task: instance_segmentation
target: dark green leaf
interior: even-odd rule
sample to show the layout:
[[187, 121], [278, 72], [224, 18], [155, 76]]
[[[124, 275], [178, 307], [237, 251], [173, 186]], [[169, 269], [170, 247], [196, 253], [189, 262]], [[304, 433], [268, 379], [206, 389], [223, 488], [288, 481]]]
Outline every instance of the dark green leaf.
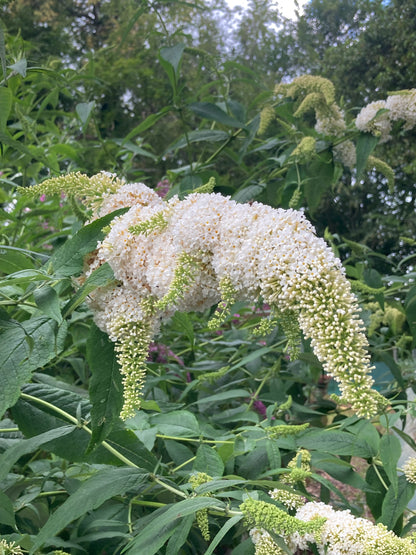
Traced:
[[184, 545], [194, 522], [195, 518], [193, 514], [192, 514], [182, 519], [181, 525], [176, 527], [174, 532], [171, 536], [167, 545], [166, 550], [166, 555], [178, 555], [182, 546]]
[[73, 431], [75, 427], [72, 424], [51, 430], [28, 439], [24, 439], [10, 447], [0, 456], [0, 481], [4, 479], [10, 470], [20, 457], [36, 450], [53, 440], [67, 435]]
[[357, 180], [360, 179], [363, 172], [367, 164], [368, 158], [374, 149], [380, 139], [369, 133], [360, 133], [357, 142], [356, 146], [357, 164]]
[[219, 393], [205, 397], [200, 398], [195, 404], [215, 403], [222, 402], [226, 401], [230, 399], [241, 398], [250, 398], [250, 392], [246, 390], [242, 389], [236, 389], [234, 390], [229, 390]]
[[76, 276], [82, 271], [83, 267], [84, 256], [92, 251], [96, 248], [98, 241], [102, 240], [105, 235], [102, 230], [105, 227], [116, 217], [127, 212], [128, 208], [122, 208], [104, 216], [83, 227], [57, 251], [53, 255], [48, 264], [58, 276]]
[[40, 531], [29, 553], [33, 553], [38, 549], [48, 540], [57, 534], [71, 522], [88, 512], [99, 507], [107, 500], [116, 495], [123, 495], [130, 490], [134, 491], [147, 480], [148, 475], [139, 469], [127, 468], [109, 468], [98, 472], [82, 484], [52, 515]]
[[190, 109], [196, 114], [202, 118], [207, 119], [211, 121], [216, 121], [226, 126], [238, 128], [243, 128], [245, 124], [241, 122], [230, 116], [223, 110], [218, 106], [214, 104], [207, 102], [197, 102], [190, 105]]
[[150, 418], [150, 422], [154, 425], [158, 427], [160, 433], [166, 435], [180, 437], [198, 437], [200, 433], [199, 425], [195, 415], [190, 412], [183, 410], [154, 415]]
[[5, 130], [9, 116], [12, 104], [12, 100], [13, 96], [10, 89], [2, 86], [0, 89], [0, 128], [3, 132]]
[[98, 287], [104, 287], [110, 285], [111, 283], [115, 283], [113, 271], [107, 262], [97, 268], [91, 273], [82, 286], [65, 306], [63, 310], [63, 316], [66, 317], [72, 313], [85, 299], [88, 295]]
[[411, 332], [413, 336], [413, 346], [416, 346], [416, 285], [409, 290], [409, 291], [406, 297], [405, 302], [405, 306], [406, 316]]
[[238, 191], [232, 195], [232, 199], [240, 203], [245, 203], [256, 199], [263, 191], [265, 187], [265, 184], [254, 184], [246, 187]]
[[310, 432], [305, 432], [304, 435], [297, 440], [298, 445], [306, 449], [317, 450], [339, 455], [348, 455], [365, 458], [370, 458], [377, 455], [377, 451], [365, 441], [354, 435], [347, 432], [337, 431], [312, 431]]
[[33, 371], [45, 365], [62, 351], [66, 334], [66, 323], [58, 326], [56, 322], [46, 317], [36, 317], [16, 325], [0, 334], [0, 415], [17, 401], [20, 393], [20, 387], [30, 380]]
[[383, 464], [383, 467], [391, 483], [391, 487], [396, 494], [397, 495], [398, 482], [397, 467], [401, 452], [401, 445], [399, 439], [394, 435], [390, 434], [386, 434], [381, 438], [380, 445], [380, 458]]
[[34, 291], [34, 298], [37, 305], [42, 312], [51, 318], [59, 323], [63, 322], [62, 321], [62, 315], [60, 309], [60, 304], [58, 295], [55, 289], [48, 285], [44, 285]]
[[15, 273], [24, 269], [33, 269], [34, 267], [33, 262], [30, 256], [23, 251], [16, 250], [12, 250], [7, 247], [2, 246], [0, 250], [0, 272], [7, 274]]
[[[23, 389], [24, 393], [33, 397], [33, 399], [24, 398], [19, 400], [13, 408], [13, 418], [17, 423], [24, 434], [28, 436], [33, 436], [45, 431], [67, 425], [68, 419], [58, 411], [64, 411], [74, 418], [88, 419], [91, 407], [87, 400], [76, 393], [44, 384], [28, 384]], [[44, 445], [44, 449], [70, 461], [117, 465], [124, 464], [115, 455], [102, 445], [98, 446], [91, 454], [86, 453], [90, 438], [90, 434], [78, 426], [72, 433], [70, 438], [61, 439], [59, 438]], [[149, 471], [154, 469], [158, 460], [145, 447], [132, 431], [121, 428], [112, 430], [106, 440], [110, 447], [120, 453], [134, 464]]]
[[225, 522], [225, 523], [212, 540], [209, 547], [205, 553], [205, 555], [211, 555], [224, 537], [232, 527], [236, 525], [243, 517], [243, 515], [236, 515], [231, 518]]
[[224, 464], [221, 458], [217, 452], [214, 448], [204, 444], [199, 446], [193, 466], [194, 471], [203, 472], [213, 477], [222, 477], [224, 470]]
[[190, 342], [191, 346], [195, 345], [194, 344], [194, 331], [192, 323], [190, 316], [186, 313], [176, 312], [172, 319], [173, 328], [179, 331], [185, 333]]
[[172, 152], [172, 151], [186, 147], [189, 143], [202, 142], [209, 142], [224, 141], [229, 138], [229, 134], [226, 131], [205, 129], [203, 130], [198, 130], [189, 132], [187, 136], [183, 136], [169, 147], [166, 152]]
[[166, 72], [168, 76], [170, 83], [175, 94], [176, 94], [178, 77], [179, 77], [179, 70], [185, 45], [183, 44], [178, 44], [171, 47], [161, 47], [159, 54], [159, 60], [162, 66]]
[[313, 213], [317, 210], [323, 195], [329, 190], [334, 181], [334, 165], [330, 152], [323, 152], [320, 156], [315, 158], [305, 169], [302, 177], [304, 194], [308, 205], [309, 210]]
[[123, 391], [121, 375], [114, 351], [114, 343], [109, 340], [108, 336], [93, 324], [90, 330], [90, 335], [87, 344], [87, 359], [92, 374], [89, 385], [89, 394], [92, 405], [91, 412], [91, 421], [92, 433], [89, 450], [91, 450], [105, 439], [109, 433], [115, 421], [118, 420], [123, 403]]
[[[370, 466], [366, 473], [366, 484], [367, 482], [366, 500], [367, 504], [370, 509], [372, 514], [375, 519], [379, 518], [382, 512], [382, 507], [386, 492], [385, 484], [389, 485], [389, 481], [387, 476], [382, 467], [378, 467], [378, 472], [377, 473], [373, 466]], [[379, 480], [381, 476], [382, 480]]]
[[402, 515], [412, 497], [413, 497], [415, 490], [415, 485], [409, 483], [404, 475], [401, 475], [398, 479], [398, 487], [395, 489], [391, 484], [384, 498], [382, 506], [382, 512], [380, 517], [377, 521], [377, 523], [381, 523], [385, 525], [390, 529], [394, 528], [397, 521]]
[[15, 528], [16, 525], [15, 520], [13, 505], [12, 501], [10, 499], [4, 492], [0, 490], [0, 523]]
[[183, 517], [194, 514], [199, 510], [212, 507], [225, 507], [223, 503], [215, 499], [204, 497], [194, 497], [176, 503], [150, 522], [127, 547], [125, 551], [127, 553], [154, 555], [164, 544], [173, 533], [176, 527], [181, 525]]

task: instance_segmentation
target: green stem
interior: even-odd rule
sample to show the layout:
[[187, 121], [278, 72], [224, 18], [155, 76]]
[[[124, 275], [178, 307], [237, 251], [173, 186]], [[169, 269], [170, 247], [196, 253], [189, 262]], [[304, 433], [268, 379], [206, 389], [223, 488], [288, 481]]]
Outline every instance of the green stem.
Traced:
[[69, 493], [65, 490], [55, 490], [57, 491], [53, 491], [43, 492], [39, 493], [37, 497], [45, 497], [59, 495], [63, 494], [67, 494]]
[[207, 165], [212, 161], [230, 144], [243, 130], [242, 128], [241, 128], [236, 131], [218, 148], [203, 164], [204, 166]]
[[154, 475], [155, 474], [150, 474], [150, 478], [156, 483], [175, 494], [185, 499], [189, 498], [188, 497], [185, 493], [178, 489], [165, 483]]
[[157, 502], [140, 500], [132, 499], [131, 504], [134, 505], [146, 506], [150, 507], [159, 508], [167, 505], [166, 504], [166, 503]]
[[[21, 395], [22, 398], [30, 401], [35, 402], [52, 410], [80, 428], [87, 432], [88, 434], [92, 435], [92, 431], [84, 424], [80, 422], [74, 417], [70, 414], [56, 406], [48, 402], [30, 395], [23, 393]], [[121, 461], [125, 463], [128, 466], [135, 468], [139, 468], [139, 467], [119, 452], [108, 443], [104, 440], [101, 445], [110, 452]]]
[[168, 439], [180, 441], [185, 441], [198, 443], [217, 444], [232, 444], [235, 442], [232, 440], [208, 440], [191, 438], [187, 438], [174, 436], [170, 436], [162, 434], [156, 434], [156, 437], [163, 439]]
[[380, 473], [377, 467], [377, 465], [373, 463], [372, 466], [376, 473], [378, 477], [384, 488], [385, 488], [387, 492], [389, 488], [388, 487]]
[[254, 402], [258, 397], [267, 380], [269, 379], [272, 373], [272, 372], [268, 371], [265, 375], [257, 389], [254, 394], [253, 394], [248, 406], [248, 410], [250, 410]]
[[192, 457], [181, 464], [172, 470], [171, 473], [174, 473], [179, 470], [185, 466], [189, 463], [194, 461], [196, 458], [196, 456], [194, 456]]
[[2, 428], [4, 429], [0, 429], [0, 433], [14, 432], [18, 432], [20, 431], [19, 428]]

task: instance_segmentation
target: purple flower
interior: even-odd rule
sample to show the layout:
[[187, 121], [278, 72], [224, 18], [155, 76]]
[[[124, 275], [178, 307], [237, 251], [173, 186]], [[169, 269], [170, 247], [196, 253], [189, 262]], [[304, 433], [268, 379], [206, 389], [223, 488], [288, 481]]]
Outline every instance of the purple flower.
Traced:
[[45, 202], [46, 198], [46, 195], [44, 194], [42, 194], [39, 199], [41, 203], [42, 202]]

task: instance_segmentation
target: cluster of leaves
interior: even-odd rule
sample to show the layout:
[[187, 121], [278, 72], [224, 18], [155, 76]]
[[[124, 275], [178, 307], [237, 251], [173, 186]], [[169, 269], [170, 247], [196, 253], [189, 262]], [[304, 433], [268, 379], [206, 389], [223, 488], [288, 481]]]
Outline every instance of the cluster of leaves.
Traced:
[[[186, 34], [165, 36], [158, 53], [159, 70], [148, 76], [156, 110], [148, 103], [139, 124], [109, 132], [112, 115], [101, 103], [106, 75], [95, 76], [92, 60], [76, 71], [53, 59], [36, 67], [27, 64], [21, 52], [24, 44], [18, 36], [6, 36], [8, 62], [0, 92], [0, 138], [2, 145], [0, 296], [0, 414], [0, 535], [31, 553], [103, 553], [192, 554], [230, 551], [235, 555], [255, 553], [239, 508], [246, 496], [282, 506], [267, 495], [268, 489], [281, 488], [349, 510], [356, 515], [368, 514], [400, 535], [407, 535], [416, 521], [406, 513], [415, 489], [398, 470], [401, 449], [416, 450], [416, 446], [404, 423], [416, 415], [411, 399], [414, 376], [412, 350], [416, 343], [416, 298], [413, 242], [405, 237], [406, 256], [372, 250], [353, 234], [354, 222], [341, 231], [324, 220], [329, 199], [344, 210], [357, 187], [365, 187], [364, 166], [377, 141], [350, 126], [344, 137], [355, 141], [359, 169], [348, 171], [333, 156], [333, 140], [317, 136], [312, 115], [297, 117], [294, 100], [276, 101], [257, 73], [233, 60], [219, 66], [208, 52], [191, 50]], [[74, 279], [82, 273], [84, 257], [93, 251], [115, 213], [83, 226], [87, 218], [76, 198], [41, 198], [30, 204], [16, 193], [16, 186], [29, 186], [49, 176], [75, 170], [93, 173], [105, 169], [131, 180], [144, 179], [153, 184], [164, 175], [170, 180], [170, 194], [184, 195], [215, 177], [218, 190], [241, 202], [256, 200], [285, 208], [295, 201], [312, 217], [342, 260], [362, 306], [371, 346], [377, 387], [392, 400], [388, 411], [372, 422], [360, 420], [330, 399], [328, 391], [337, 393], [304, 339], [298, 360], [290, 360], [283, 331], [278, 327], [264, 338], [253, 340], [253, 333], [268, 307], [236, 304], [219, 332], [208, 329], [209, 314], [177, 314], [164, 327], [149, 356], [149, 371], [142, 408], [132, 420], [121, 422], [122, 388], [113, 345], [95, 325], [84, 301], [94, 288], [110, 283], [114, 277], [106, 264], [80, 286]], [[301, 448], [311, 451], [311, 477], [290, 487], [280, 478], [289, 472], [288, 464]], [[130, 3], [124, 26], [109, 25], [126, 40], [138, 20], [150, 26], [156, 15], [145, 2], [140, 8]], [[315, 157], [306, 160], [292, 155], [304, 136], [319, 139]], [[264, 135], [258, 134], [264, 104], [272, 105], [273, 121]], [[198, 527], [198, 514], [207, 511], [211, 541]], [[49, 30], [67, 28], [51, 8]], [[196, 486], [192, 478], [200, 472], [213, 478]], [[385, 180], [374, 175], [378, 190], [387, 196]], [[211, 69], [210, 78], [202, 77], [201, 56]], [[241, 84], [254, 93], [250, 97], [239, 94]], [[395, 196], [403, 191], [398, 180]], [[27, 6], [23, 0], [13, 9]], [[101, 54], [108, 52], [103, 40]], [[399, 233], [410, 234], [404, 225]]]

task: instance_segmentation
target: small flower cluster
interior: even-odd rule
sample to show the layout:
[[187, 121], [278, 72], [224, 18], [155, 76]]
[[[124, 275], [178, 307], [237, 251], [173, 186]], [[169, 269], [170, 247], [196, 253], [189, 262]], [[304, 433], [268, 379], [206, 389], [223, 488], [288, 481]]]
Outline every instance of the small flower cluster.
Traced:
[[5, 539], [1, 539], [3, 540], [0, 540], [0, 555], [23, 555], [23, 552], [19, 546], [15, 544], [15, 542], [8, 543]]
[[416, 126], [416, 89], [412, 89], [398, 92], [387, 97], [388, 99], [372, 102], [363, 108], [358, 115], [355, 122], [357, 128], [364, 132], [368, 132], [380, 137], [380, 142], [385, 142], [391, 139], [392, 122], [399, 121], [404, 121], [403, 129], [406, 131], [412, 129]]
[[[199, 528], [203, 537], [206, 541], [210, 541], [210, 536], [208, 514], [208, 509], [201, 509], [196, 512], [196, 520]], [[213, 480], [213, 478], [207, 474], [202, 472], [198, 472], [190, 477], [189, 481], [191, 485], [194, 490], [199, 486], [203, 484], [207, 483]], [[205, 496], [211, 496], [208, 492]]]
[[[97, 289], [88, 296], [97, 325], [115, 341], [124, 379], [126, 403], [122, 413], [124, 417], [131, 416], [140, 403], [140, 391], [143, 384], [148, 345], [159, 329], [160, 323], [176, 311], [200, 311], [217, 304], [225, 310], [235, 301], [263, 302], [268, 304], [287, 332], [291, 349], [296, 351], [300, 329], [312, 342], [315, 353], [326, 369], [340, 384], [344, 402], [349, 403], [360, 416], [372, 416], [378, 411], [384, 399], [371, 388], [369, 357], [366, 351], [367, 344], [355, 299], [340, 262], [322, 239], [316, 237], [312, 226], [301, 212], [272, 208], [259, 203], [241, 204], [219, 194], [209, 193], [192, 193], [181, 201], [175, 196], [166, 202], [144, 184], [123, 184], [110, 175], [93, 176], [86, 187], [89, 196], [94, 184], [98, 184], [97, 199], [91, 201], [94, 218], [101, 217], [119, 208], [130, 207], [126, 213], [113, 219], [106, 236], [88, 262], [86, 276], [106, 261], [114, 271], [115, 284]], [[81, 195], [79, 177], [77, 173], [74, 186]], [[214, 184], [210, 182], [202, 191], [210, 190]], [[70, 181], [70, 176], [65, 176], [65, 184]]]
[[[283, 94], [284, 96], [294, 98], [299, 104], [294, 114], [297, 118], [298, 117], [309, 111], [314, 111], [316, 119], [315, 129], [318, 133], [336, 138], [341, 138], [345, 135], [347, 127], [343, 113], [335, 101], [335, 90], [333, 84], [327, 79], [317, 76], [306, 75], [296, 78], [289, 84], [281, 84], [277, 86], [275, 90], [276, 94]], [[348, 140], [343, 140], [333, 146], [334, 157], [341, 162], [347, 167], [354, 168], [356, 164], [356, 156], [355, 147], [352, 141]], [[302, 155], [305, 150], [306, 145], [309, 150], [308, 155], [311, 156], [312, 141], [312, 137], [304, 137], [309, 141], [302, 147]], [[302, 143], [295, 150], [292, 155], [296, 154]]]
[[[330, 506], [320, 502], [308, 502], [298, 509], [292, 522], [304, 523], [292, 532], [291, 526], [281, 527], [282, 518], [273, 517], [276, 508], [270, 505], [266, 508], [258, 501], [252, 501], [251, 512], [259, 511], [260, 515], [269, 514], [268, 518], [255, 518], [257, 527], [250, 531], [251, 538], [256, 548], [256, 555], [281, 553], [279, 546], [274, 542], [269, 531], [281, 536], [293, 553], [299, 550], [309, 550], [311, 546], [315, 547], [320, 555], [416, 555], [416, 547], [411, 538], [399, 538], [385, 526], [381, 524], [376, 525], [366, 519], [355, 517], [347, 510], [335, 510]], [[305, 523], [316, 524], [313, 529], [306, 531], [304, 527]], [[264, 546], [268, 547], [269, 551], [264, 551]]]
[[403, 471], [407, 481], [411, 483], [416, 484], [416, 458], [414, 457], [410, 457], [406, 462], [403, 467]]

